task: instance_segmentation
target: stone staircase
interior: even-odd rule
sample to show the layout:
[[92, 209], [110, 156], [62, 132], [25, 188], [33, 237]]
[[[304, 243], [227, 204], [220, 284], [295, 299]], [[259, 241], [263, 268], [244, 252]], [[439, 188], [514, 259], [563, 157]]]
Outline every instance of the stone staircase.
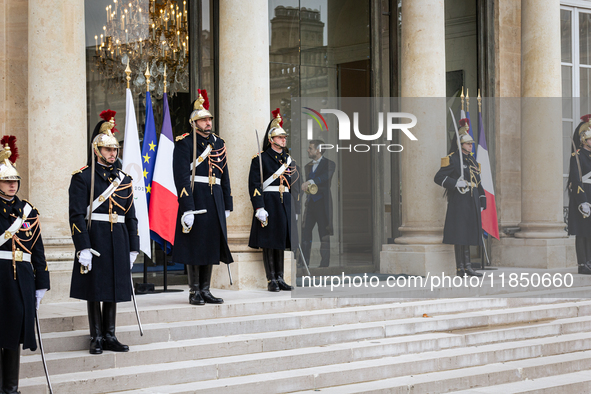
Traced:
[[[88, 355], [88, 335], [85, 302], [74, 302], [42, 305], [40, 313], [44, 344], [55, 394], [78, 393], [267, 393], [432, 393], [451, 392], [474, 393], [535, 393], [591, 392], [591, 300], [580, 298], [589, 295], [588, 289], [578, 288], [563, 293], [564, 298], [517, 298], [411, 300], [318, 298], [292, 299], [289, 293], [270, 293], [263, 291], [213, 291], [227, 301], [223, 305], [189, 306], [187, 292], [137, 296], [145, 335], [140, 337], [131, 303], [119, 304], [117, 337], [132, 348], [128, 353], [105, 352], [101, 355]], [[48, 393], [39, 351], [22, 353], [20, 388], [23, 394]]]

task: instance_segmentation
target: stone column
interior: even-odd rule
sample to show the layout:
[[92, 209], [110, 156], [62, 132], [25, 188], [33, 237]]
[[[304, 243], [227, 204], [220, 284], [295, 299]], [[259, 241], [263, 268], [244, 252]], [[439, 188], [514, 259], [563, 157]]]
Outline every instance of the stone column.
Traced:
[[574, 264], [574, 260], [570, 261], [567, 257], [573, 241], [568, 239], [563, 218], [563, 207], [562, 156], [558, 147], [562, 146], [561, 101], [561, 70], [560, 19], [560, 0], [521, 0], [522, 77], [521, 158], [521, 176], [522, 190], [520, 231], [516, 235], [512, 248], [507, 248], [505, 257], [500, 262], [504, 265], [544, 268], [556, 268]]
[[231, 181], [234, 209], [228, 221], [228, 233], [231, 250], [236, 263], [231, 265], [235, 285], [230, 288], [226, 269], [216, 271], [215, 286], [236, 289], [253, 288], [266, 286], [266, 280], [262, 263], [262, 255], [247, 246], [253, 212], [248, 191], [248, 175], [252, 157], [257, 151], [255, 136], [255, 127], [258, 131], [261, 139], [271, 118], [270, 106], [268, 4], [267, 0], [220, 0], [219, 34], [219, 118], [217, 122], [220, 134], [225, 140], [228, 151], [228, 164]]
[[41, 215], [42, 230], [49, 267], [52, 272], [52, 290], [48, 295], [48, 299], [68, 298], [69, 274], [73, 257], [68, 218], [68, 189], [72, 171], [84, 165], [86, 161], [86, 90], [84, 8], [84, 0], [65, 0], [57, 3], [50, 0], [29, 0], [28, 8], [28, 174], [24, 174], [24, 181], [28, 182], [30, 200], [38, 209]]
[[434, 183], [433, 178], [440, 165], [440, 158], [446, 155], [446, 113], [445, 100], [446, 92], [445, 31], [444, 0], [415, 0], [402, 2], [402, 14], [404, 19], [401, 35], [401, 89], [402, 111], [414, 114], [419, 121], [412, 131], [419, 141], [401, 140], [404, 147], [401, 158], [402, 206], [402, 225], [400, 229], [402, 236], [395, 240], [396, 245], [383, 245], [381, 256], [381, 273], [401, 273], [424, 275], [428, 272], [444, 272], [448, 274], [455, 274], [455, 264], [453, 258], [453, 248], [449, 245], [442, 245], [442, 231], [445, 212], [445, 201], [442, 197], [443, 189]]

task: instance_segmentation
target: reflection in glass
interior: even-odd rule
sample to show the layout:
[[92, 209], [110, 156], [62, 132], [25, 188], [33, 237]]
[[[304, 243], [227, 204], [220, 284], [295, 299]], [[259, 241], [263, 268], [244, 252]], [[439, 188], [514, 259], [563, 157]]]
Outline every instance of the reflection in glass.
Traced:
[[581, 12], [579, 15], [579, 42], [580, 64], [591, 65], [591, 14]]
[[560, 19], [561, 17], [561, 62], [572, 63], [571, 34], [571, 11], [567, 10], [561, 10]]
[[580, 114], [586, 114], [591, 113], [591, 104], [590, 100], [591, 94], [591, 68], [580, 67]]
[[562, 88], [563, 106], [562, 117], [569, 119], [573, 117], [572, 97], [572, 66], [561, 66], [562, 80]]

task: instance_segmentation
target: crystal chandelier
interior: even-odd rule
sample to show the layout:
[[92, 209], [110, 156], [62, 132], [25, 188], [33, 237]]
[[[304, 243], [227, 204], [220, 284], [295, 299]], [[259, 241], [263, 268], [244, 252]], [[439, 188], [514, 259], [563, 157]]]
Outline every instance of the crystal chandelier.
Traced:
[[109, 89], [121, 90], [125, 88], [125, 70], [128, 62], [133, 73], [131, 86], [135, 94], [143, 94], [146, 90], [146, 78], [143, 73], [148, 69], [151, 73], [149, 87], [151, 94], [157, 98], [161, 98], [164, 91], [164, 71], [166, 66], [168, 92], [171, 96], [180, 91], [189, 91], [188, 61], [189, 43], [188, 15], [185, 0], [181, 9], [177, 3], [170, 0], [163, 1], [153, 0], [113, 0], [113, 4], [106, 7], [107, 22], [101, 34], [95, 35], [95, 64], [100, 73], [104, 75]]

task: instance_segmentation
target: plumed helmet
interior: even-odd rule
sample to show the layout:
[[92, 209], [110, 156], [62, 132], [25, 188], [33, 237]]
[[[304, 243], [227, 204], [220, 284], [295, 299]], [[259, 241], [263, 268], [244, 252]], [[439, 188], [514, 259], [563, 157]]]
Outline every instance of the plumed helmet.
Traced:
[[119, 149], [120, 147], [119, 143], [112, 131], [117, 132], [119, 131], [115, 128], [115, 116], [116, 112], [109, 109], [101, 112], [100, 116], [103, 120], [96, 125], [99, 129], [98, 132], [92, 141], [92, 146], [94, 151], [101, 159], [106, 160], [100, 151], [100, 147], [115, 148]]
[[272, 119], [269, 124], [267, 128], [265, 137], [263, 143], [263, 151], [270, 147], [273, 138], [277, 136], [287, 136], [287, 134], [282, 127], [283, 121], [279, 108], [272, 111]]
[[581, 117], [581, 123], [578, 131], [579, 135], [579, 139], [581, 144], [584, 144], [587, 139], [591, 138], [591, 114], [588, 114]]
[[189, 122], [191, 123], [200, 119], [209, 118], [213, 118], [213, 117], [209, 110], [210, 105], [206, 89], [198, 89], [198, 99], [194, 102], [193, 106], [193, 110], [190, 116]]
[[14, 164], [16, 160], [19, 156], [18, 154], [18, 150], [16, 146], [16, 136], [4, 136], [0, 141], [0, 180], [6, 181], [9, 180], [13, 180], [20, 181], [21, 178]]

